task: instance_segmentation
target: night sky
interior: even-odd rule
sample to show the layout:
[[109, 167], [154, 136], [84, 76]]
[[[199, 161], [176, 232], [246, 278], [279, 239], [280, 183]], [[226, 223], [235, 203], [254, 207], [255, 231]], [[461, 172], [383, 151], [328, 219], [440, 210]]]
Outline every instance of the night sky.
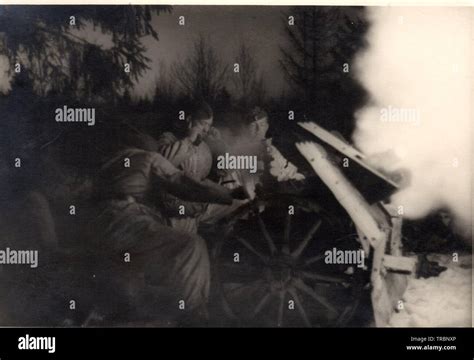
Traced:
[[[287, 86], [278, 62], [280, 57], [279, 48], [285, 41], [284, 33], [283, 13], [288, 11], [288, 7], [278, 6], [174, 6], [171, 14], [163, 13], [153, 19], [154, 26], [159, 35], [159, 42], [155, 41], [151, 37], [145, 38], [143, 42], [148, 49], [147, 56], [153, 61], [149, 64], [151, 68], [135, 88], [135, 95], [153, 94], [154, 84], [159, 71], [159, 65], [163, 63], [168, 66], [177, 60], [186, 57], [193, 45], [193, 41], [201, 34], [210, 39], [216, 50], [223, 60], [233, 64], [233, 60], [241, 42], [246, 42], [255, 52], [255, 56], [263, 72], [267, 87], [270, 95], [279, 95]], [[187, 26], [178, 26], [178, 16], [185, 16]]]

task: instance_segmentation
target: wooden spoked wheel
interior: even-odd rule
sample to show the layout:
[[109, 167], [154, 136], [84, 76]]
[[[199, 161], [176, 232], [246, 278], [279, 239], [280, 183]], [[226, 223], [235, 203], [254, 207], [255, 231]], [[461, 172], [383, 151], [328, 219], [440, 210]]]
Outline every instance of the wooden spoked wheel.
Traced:
[[344, 326], [353, 318], [360, 301], [363, 283], [359, 279], [360, 270], [354, 265], [326, 263], [326, 250], [359, 248], [354, 234], [343, 234], [345, 228], [319, 213], [307, 208], [299, 207], [297, 203], [274, 201], [266, 201], [263, 211], [261, 206], [249, 207], [245, 214], [240, 213], [240, 218], [228, 235], [224, 236], [214, 252], [216, 273], [214, 280], [218, 282], [220, 294], [226, 314], [240, 326], [295, 327]]

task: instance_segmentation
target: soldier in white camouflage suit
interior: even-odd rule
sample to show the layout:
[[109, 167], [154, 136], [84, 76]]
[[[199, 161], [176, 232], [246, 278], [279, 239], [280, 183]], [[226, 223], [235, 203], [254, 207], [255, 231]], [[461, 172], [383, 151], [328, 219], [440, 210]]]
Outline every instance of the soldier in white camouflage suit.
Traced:
[[97, 188], [102, 200], [99, 214], [94, 223], [95, 235], [103, 252], [123, 261], [124, 253], [130, 253], [130, 264], [140, 273], [144, 273], [146, 278], [153, 284], [164, 288], [175, 302], [176, 308], [180, 299], [184, 300], [187, 311], [204, 307], [208, 299], [210, 276], [208, 253], [204, 240], [196, 234], [172, 228], [168, 224], [160, 208], [160, 200], [164, 194], [171, 194], [177, 199], [196, 202], [212, 202], [222, 204], [232, 204], [232, 191], [211, 183], [204, 183], [193, 179], [177, 168], [154, 149], [127, 148], [117, 154], [104, 165], [100, 171]]

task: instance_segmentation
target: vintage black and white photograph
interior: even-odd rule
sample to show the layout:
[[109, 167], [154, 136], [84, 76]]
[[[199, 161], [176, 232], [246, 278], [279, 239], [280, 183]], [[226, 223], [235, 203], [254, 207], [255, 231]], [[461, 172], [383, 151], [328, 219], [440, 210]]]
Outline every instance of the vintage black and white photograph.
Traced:
[[[472, 158], [472, 7], [141, 5], [0, 5], [0, 327], [257, 327], [274, 328], [472, 327]], [[35, 341], [27, 336], [18, 346], [35, 350]]]

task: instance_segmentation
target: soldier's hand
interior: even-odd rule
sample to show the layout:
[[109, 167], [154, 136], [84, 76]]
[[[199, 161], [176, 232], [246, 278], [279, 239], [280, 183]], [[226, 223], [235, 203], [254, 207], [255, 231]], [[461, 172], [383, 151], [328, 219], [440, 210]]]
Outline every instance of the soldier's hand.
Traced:
[[210, 127], [209, 132], [208, 130], [207, 137], [208, 137], [215, 141], [219, 141], [218, 140], [222, 141], [222, 137], [221, 133], [218, 129], [214, 127]]
[[201, 136], [202, 130], [201, 126], [197, 125], [195, 125], [190, 128], [188, 132], [188, 137], [191, 141], [194, 144]]
[[243, 200], [248, 199], [248, 196], [245, 190], [242, 186], [239, 186], [231, 191], [231, 195], [233, 199], [239, 200]]

